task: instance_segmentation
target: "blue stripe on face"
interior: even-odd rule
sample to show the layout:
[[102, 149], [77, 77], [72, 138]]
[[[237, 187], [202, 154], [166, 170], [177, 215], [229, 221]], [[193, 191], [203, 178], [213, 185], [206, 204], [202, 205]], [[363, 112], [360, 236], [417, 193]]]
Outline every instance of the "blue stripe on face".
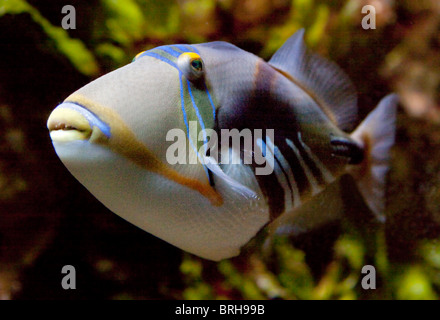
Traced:
[[194, 145], [190, 137], [188, 120], [187, 119], [187, 115], [185, 109], [184, 96], [183, 83], [183, 79], [182, 81], [183, 76], [181, 72], [179, 70], [180, 87], [181, 103], [181, 107], [183, 115], [185, 125], [187, 129], [187, 135], [188, 139], [194, 150], [198, 155], [198, 153], [197, 149]]
[[188, 49], [183, 45], [174, 45], [174, 46], [183, 52], [188, 52]]
[[[178, 67], [175, 61], [171, 61], [176, 59], [184, 52], [194, 52], [199, 54], [199, 51], [194, 47], [190, 45], [174, 45], [170, 46], [162, 46], [147, 51], [141, 54], [135, 61], [145, 56], [149, 56], [164, 62], [170, 65], [178, 70], [179, 74], [180, 86], [181, 106], [184, 122], [187, 129], [187, 136], [190, 143], [197, 155], [200, 155], [189, 134], [189, 130], [188, 117], [185, 110], [184, 94], [183, 75], [182, 71]], [[204, 134], [204, 145], [207, 146], [207, 140], [204, 122], [198, 108], [191, 89], [191, 83], [187, 78], [187, 83], [188, 91], [194, 110]], [[205, 82], [204, 85], [204, 90], [207, 94], [208, 98], [213, 111], [213, 118], [215, 121], [215, 114], [216, 108]], [[203, 166], [210, 181], [210, 177], [208, 171], [205, 165]], [[161, 55], [161, 53], [168, 55], [168, 57]]]
[[99, 118], [97, 115], [87, 109], [83, 106], [77, 103], [73, 102], [64, 102], [57, 107], [73, 109], [83, 115], [89, 123], [89, 124], [91, 128], [96, 127], [98, 127], [101, 131], [107, 138], [111, 138], [111, 129], [109, 125], [101, 120]]
[[198, 54], [200, 54], [198, 50], [193, 46], [189, 45], [185, 45], [188, 49], [189, 47], [189, 51], [192, 51]]
[[[177, 59], [182, 53], [175, 50], [176, 48], [184, 52], [195, 52], [199, 55], [199, 51], [194, 47], [190, 45], [181, 45], [177, 44], [172, 46], [163, 46], [147, 51], [140, 55], [137, 59], [138, 59], [144, 56], [149, 56], [160, 60], [176, 68], [179, 72], [179, 76], [181, 79], [182, 75], [181, 70], [177, 67], [176, 63], [159, 54], [153, 51], [160, 50]], [[187, 80], [189, 94], [191, 98], [192, 104], [197, 116], [203, 130], [205, 130], [204, 123], [199, 111], [196, 103], [192, 94], [189, 80]], [[204, 84], [204, 88], [213, 111], [213, 119], [215, 120], [216, 109], [214, 103], [205, 82]], [[181, 91], [182, 107], [182, 111], [184, 116], [185, 124], [188, 130], [189, 130], [188, 122], [185, 119], [187, 118], [186, 113], [183, 106], [183, 86], [181, 82]], [[204, 133], [204, 143], [206, 144], [207, 140], [206, 137], [206, 133]]]
[[[156, 58], [161, 57], [159, 59], [172, 65], [172, 66], [177, 68], [177, 67], [174, 62], [170, 61], [170, 60], [155, 53], [152, 51], [160, 50], [176, 58], [178, 58], [182, 53], [183, 52], [194, 52], [198, 54], [199, 54], [199, 51], [194, 47], [190, 45], [182, 45], [176, 44], [178, 45], [166, 46], [162, 46], [146, 51], [137, 57], [136, 60], [144, 56], [151, 56]], [[180, 52], [176, 50], [176, 49], [180, 50]]]
[[215, 122], [216, 115], [216, 111], [214, 103], [207, 87], [205, 83], [204, 82], [204, 87], [211, 105], [213, 110], [213, 118]]
[[194, 47], [190, 45], [185, 45], [177, 44], [172, 46], [175, 47], [182, 51], [183, 52], [194, 52], [198, 54], [199, 54], [199, 51]]
[[142, 54], [142, 55], [138, 57], [138, 59], [144, 56], [150, 56], [157, 59], [162, 61], [172, 66], [178, 70], [180, 71], [176, 64], [170, 60], [156, 53], [150, 51], [146, 51], [146, 52]]
[[169, 46], [163, 46], [156, 49], [159, 49], [176, 58], [177, 58], [183, 53], [174, 50], [173, 47]]
[[[187, 136], [190, 143], [193, 149], [198, 156], [200, 154], [199, 153], [191, 138], [190, 139], [189, 127], [186, 114], [184, 101], [183, 82], [182, 77], [183, 79], [183, 75], [179, 69], [180, 88], [181, 94], [181, 107], [183, 114], [184, 120], [187, 130]], [[188, 88], [191, 98], [193, 105], [196, 109], [196, 112], [198, 117], [202, 122], [200, 122], [204, 129], [204, 125], [197, 108], [196, 106], [191, 92], [189, 80], [188, 83]], [[209, 181], [210, 184], [212, 184], [211, 177], [205, 164], [202, 164]], [[206, 142], [206, 134], [204, 131], [204, 139]]]
[[[189, 80], [187, 80], [187, 84], [189, 93], [193, 107], [200, 122], [202, 129], [205, 148], [207, 147], [207, 140], [205, 126], [203, 120], [203, 119], [200, 114], [199, 110], [195, 102], [191, 89], [191, 84]], [[205, 151], [207, 151], [206, 149]]]

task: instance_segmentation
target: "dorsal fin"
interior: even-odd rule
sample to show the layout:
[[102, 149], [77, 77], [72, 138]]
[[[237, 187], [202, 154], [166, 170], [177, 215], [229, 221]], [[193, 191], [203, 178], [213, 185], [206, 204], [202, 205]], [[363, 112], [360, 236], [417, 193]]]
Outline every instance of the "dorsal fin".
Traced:
[[310, 51], [306, 46], [303, 39], [305, 29], [301, 29], [288, 39], [285, 43], [273, 56], [268, 63], [307, 92], [317, 103], [321, 108], [337, 126], [343, 130], [351, 130], [357, 118], [357, 95], [354, 86], [346, 74], [334, 63], [325, 59], [317, 54]]

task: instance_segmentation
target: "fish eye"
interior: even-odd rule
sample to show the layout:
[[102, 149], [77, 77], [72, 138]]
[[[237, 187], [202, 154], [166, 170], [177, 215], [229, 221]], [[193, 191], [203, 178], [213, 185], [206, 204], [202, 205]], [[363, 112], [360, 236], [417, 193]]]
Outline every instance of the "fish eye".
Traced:
[[195, 59], [191, 61], [191, 66], [194, 70], [198, 71], [202, 71], [202, 61], [199, 59]]
[[203, 76], [204, 72], [204, 67], [203, 62], [201, 58], [197, 53], [191, 52], [186, 52], [181, 54], [178, 58], [177, 63], [178, 67], [186, 78], [191, 81], [195, 81], [199, 79]]

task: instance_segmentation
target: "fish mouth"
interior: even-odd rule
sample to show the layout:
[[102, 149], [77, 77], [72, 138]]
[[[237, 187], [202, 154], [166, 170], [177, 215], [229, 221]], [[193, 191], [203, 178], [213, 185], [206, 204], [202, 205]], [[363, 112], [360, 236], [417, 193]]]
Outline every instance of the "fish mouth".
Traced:
[[47, 127], [49, 130], [52, 141], [57, 142], [68, 142], [82, 140], [86, 140], [93, 142], [103, 138], [109, 138], [110, 134], [109, 126], [101, 120], [97, 116], [82, 105], [70, 102], [63, 102], [55, 108], [48, 118]]

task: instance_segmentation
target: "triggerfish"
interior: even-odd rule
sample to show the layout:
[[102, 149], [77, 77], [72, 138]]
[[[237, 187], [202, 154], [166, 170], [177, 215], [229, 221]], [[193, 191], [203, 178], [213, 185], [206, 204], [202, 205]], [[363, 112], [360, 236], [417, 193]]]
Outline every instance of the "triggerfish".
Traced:
[[[325, 192], [345, 174], [351, 175], [365, 203], [379, 220], [383, 220], [385, 187], [391, 148], [394, 143], [397, 97], [393, 94], [386, 96], [354, 131], [357, 118], [357, 93], [350, 80], [339, 67], [308, 49], [303, 40], [304, 30], [299, 30], [267, 61], [226, 42], [213, 42], [191, 45], [181, 44], [162, 46], [139, 53], [131, 63], [92, 81], [69, 96], [52, 111], [47, 124], [55, 151], [68, 170], [100, 201], [110, 210], [142, 229], [188, 252], [204, 258], [217, 261], [235, 256], [262, 230], [283, 228], [286, 223], [297, 230], [311, 228], [327, 219], [336, 217], [320, 210], [301, 217], [302, 208], [317, 199], [326, 199]], [[235, 135], [240, 143], [231, 143]], [[244, 141], [249, 133], [253, 139]]]

